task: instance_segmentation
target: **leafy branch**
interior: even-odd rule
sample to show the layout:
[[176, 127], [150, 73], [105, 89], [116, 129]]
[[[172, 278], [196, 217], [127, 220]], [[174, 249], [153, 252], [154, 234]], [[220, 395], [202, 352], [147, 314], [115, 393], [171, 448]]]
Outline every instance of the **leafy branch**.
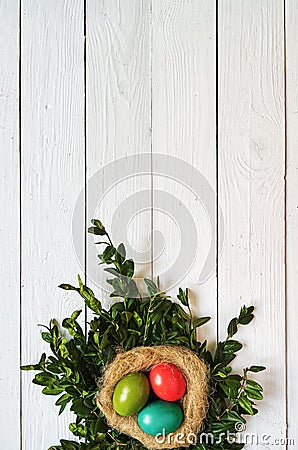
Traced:
[[227, 338], [218, 344], [213, 355], [208, 349], [206, 341], [202, 343], [197, 340], [197, 329], [209, 321], [210, 317], [193, 317], [189, 300], [189, 291], [180, 288], [177, 296], [179, 303], [173, 302], [151, 279], [145, 279], [148, 295], [142, 299], [133, 277], [135, 268], [133, 260], [127, 259], [124, 244], [115, 247], [108, 233], [100, 221], [94, 219], [88, 231], [96, 236], [102, 236], [105, 240], [97, 243], [105, 245], [105, 249], [98, 256], [101, 264], [106, 264], [105, 271], [114, 277], [107, 280], [112, 287], [111, 297], [123, 298], [106, 310], [90, 288], [84, 284], [78, 275], [78, 287], [62, 283], [59, 288], [77, 292], [94, 315], [88, 326], [88, 332], [86, 336], [79, 322], [81, 310], [74, 311], [70, 317], [64, 319], [61, 326], [54, 320], [40, 332], [42, 339], [49, 344], [51, 353], [48, 357], [44, 352], [37, 364], [22, 366], [22, 370], [33, 370], [37, 372], [32, 383], [42, 386], [43, 394], [58, 396], [56, 403], [60, 415], [68, 406], [77, 418], [68, 427], [78, 441], [61, 439], [59, 446], [52, 446], [49, 450], [86, 450], [115, 449], [140, 450], [144, 448], [138, 441], [116, 430], [110, 430], [104, 417], [96, 405], [95, 396], [98, 389], [96, 380], [102, 376], [105, 366], [112, 360], [119, 349], [128, 350], [141, 345], [174, 345], [187, 347], [196, 353], [209, 366], [209, 405], [202, 433], [211, 433], [217, 444], [201, 443], [189, 448], [201, 450], [243, 449], [244, 443], [228, 443], [224, 436], [227, 431], [235, 432], [235, 423], [245, 423], [245, 415], [253, 415], [257, 413], [255, 402], [263, 398], [263, 389], [260, 384], [249, 378], [249, 373], [256, 373], [266, 369], [262, 366], [251, 366], [244, 369], [242, 375], [232, 373], [231, 363], [242, 348], [242, 344], [233, 338], [240, 325], [248, 325], [253, 318], [254, 307], [242, 306], [239, 316], [232, 319], [228, 325]]

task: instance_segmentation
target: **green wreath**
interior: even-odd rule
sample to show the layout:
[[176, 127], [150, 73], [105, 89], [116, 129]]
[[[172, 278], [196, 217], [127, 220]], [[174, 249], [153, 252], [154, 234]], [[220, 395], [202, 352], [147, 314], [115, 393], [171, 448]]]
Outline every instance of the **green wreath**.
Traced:
[[88, 324], [88, 330], [84, 331], [77, 320], [82, 311], [74, 311], [71, 316], [63, 320], [62, 327], [72, 336], [68, 340], [56, 320], [52, 320], [41, 334], [43, 340], [49, 344], [52, 354], [48, 356], [43, 353], [38, 364], [22, 366], [21, 370], [33, 370], [38, 371], [33, 380], [34, 384], [43, 386], [42, 394], [60, 396], [56, 402], [60, 415], [69, 404], [70, 409], [76, 416], [76, 420], [68, 426], [70, 430], [77, 438], [79, 442], [61, 439], [60, 444], [52, 446], [49, 450], [87, 450], [118, 449], [137, 450], [145, 448], [139, 441], [115, 429], [110, 428], [103, 414], [96, 406], [97, 380], [102, 377], [106, 366], [113, 361], [119, 349], [128, 350], [142, 346], [157, 346], [161, 345], [178, 346], [190, 349], [208, 366], [208, 407], [202, 427], [198, 436], [208, 435], [213, 437], [212, 442], [199, 442], [186, 448], [201, 450], [216, 450], [241, 449], [246, 445], [237, 441], [229, 442], [227, 434], [237, 435], [236, 424], [246, 424], [245, 416], [258, 414], [254, 400], [263, 400], [262, 385], [249, 378], [249, 373], [263, 371], [266, 367], [254, 365], [244, 368], [242, 374], [234, 374], [230, 365], [243, 345], [232, 337], [237, 333], [238, 325], [248, 325], [253, 319], [254, 306], [241, 308], [239, 316], [232, 319], [228, 326], [226, 339], [218, 343], [213, 354], [208, 350], [207, 342], [197, 342], [197, 329], [209, 321], [210, 317], [193, 318], [189, 302], [188, 290], [179, 289], [177, 304], [168, 298], [152, 280], [145, 279], [148, 295], [142, 299], [134, 279], [134, 261], [127, 259], [124, 245], [114, 246], [105, 228], [99, 220], [92, 220], [93, 226], [87, 230], [95, 235], [104, 237], [107, 242], [101, 242], [105, 247], [103, 253], [98, 255], [101, 263], [109, 266], [104, 269], [114, 277], [107, 280], [113, 289], [112, 296], [124, 299], [112, 305], [109, 310], [105, 310], [90, 288], [84, 285], [78, 276], [79, 288], [64, 283], [59, 287], [63, 289], [77, 291], [83, 299], [87, 307], [94, 313], [94, 317]]

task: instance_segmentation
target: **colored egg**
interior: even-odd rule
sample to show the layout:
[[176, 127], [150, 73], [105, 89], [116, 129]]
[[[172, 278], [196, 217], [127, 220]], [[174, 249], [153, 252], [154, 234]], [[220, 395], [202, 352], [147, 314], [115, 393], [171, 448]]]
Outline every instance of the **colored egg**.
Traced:
[[114, 390], [113, 397], [113, 406], [115, 410], [119, 415], [124, 416], [129, 416], [135, 414], [141, 410], [147, 402], [150, 392], [150, 387], [148, 379], [143, 373], [130, 373], [121, 379], [117, 384]]
[[155, 394], [160, 398], [167, 401], [176, 401], [180, 399], [184, 396], [186, 389], [186, 383], [185, 379], [183, 375], [178, 367], [170, 363], [162, 363], [153, 367], [150, 372], [149, 375], [151, 386]]
[[183, 420], [183, 413], [179, 405], [175, 403], [168, 402], [161, 400], [157, 400], [147, 405], [139, 412], [138, 417], [138, 423], [140, 428], [146, 433], [150, 435], [155, 436], [160, 433], [166, 435], [177, 430], [181, 424]]

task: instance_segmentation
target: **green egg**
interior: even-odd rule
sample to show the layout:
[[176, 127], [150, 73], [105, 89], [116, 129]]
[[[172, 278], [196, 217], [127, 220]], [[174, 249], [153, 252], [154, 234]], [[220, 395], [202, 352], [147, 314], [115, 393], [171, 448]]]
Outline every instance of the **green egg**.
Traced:
[[113, 396], [113, 405], [114, 409], [119, 415], [124, 416], [129, 416], [135, 414], [141, 410], [147, 402], [150, 392], [150, 387], [148, 379], [144, 374], [137, 372], [139, 373], [131, 373], [122, 378], [117, 384], [114, 391]]
[[177, 430], [181, 424], [183, 420], [183, 412], [178, 404], [161, 400], [158, 400], [148, 404], [138, 415], [138, 423], [140, 428], [146, 433], [150, 435], [155, 436], [160, 433], [166, 435]]

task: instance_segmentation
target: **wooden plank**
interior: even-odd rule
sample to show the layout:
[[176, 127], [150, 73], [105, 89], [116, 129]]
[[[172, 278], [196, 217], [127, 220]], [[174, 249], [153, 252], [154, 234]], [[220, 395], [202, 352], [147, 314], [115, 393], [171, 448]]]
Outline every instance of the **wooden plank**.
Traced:
[[[225, 247], [219, 263], [219, 321], [221, 339], [226, 335], [226, 325], [231, 316], [236, 315], [242, 304], [256, 304], [256, 319], [253, 325], [240, 331], [239, 339], [245, 343], [245, 349], [238, 358], [235, 367], [240, 368], [248, 362], [265, 365], [269, 369], [257, 377], [265, 386], [265, 399], [260, 408], [260, 414], [248, 424], [247, 432], [254, 432], [261, 438], [263, 434], [272, 435], [267, 448], [283, 448], [272, 444], [273, 438], [284, 438], [286, 429], [285, 354], [285, 272], [284, 181], [285, 155], [284, 90], [284, 69], [283, 0], [273, 2], [256, 0], [246, 1], [220, 0], [219, 5], [219, 145], [219, 200], [224, 212]], [[246, 448], [256, 448], [254, 444]]]
[[298, 110], [297, 106], [298, 98], [298, 91], [297, 87], [298, 75], [298, 38], [297, 34], [298, 20], [298, 5], [296, 1], [292, 0], [287, 0], [285, 3], [286, 11], [286, 72], [287, 94], [286, 98], [287, 112], [287, 214], [287, 304], [288, 335], [287, 337], [288, 359], [288, 435], [289, 439], [295, 439], [296, 445], [298, 441], [298, 425], [296, 420], [298, 412], [297, 401], [298, 396], [297, 377], [296, 366], [297, 368], [298, 342], [297, 338], [298, 330], [297, 326], [298, 308], [296, 296], [298, 273], [298, 258], [297, 260], [298, 246], [297, 230], [298, 228], [298, 206], [297, 201], [298, 179], [298, 155], [297, 150], [298, 132], [297, 128]]
[[[19, 127], [18, 117], [19, 63], [19, 1], [0, 1], [0, 139], [1, 165], [0, 188], [0, 203], [3, 216], [1, 221], [0, 234], [1, 261], [0, 266], [0, 276], [3, 281], [1, 288], [1, 305], [0, 328], [1, 352], [0, 365], [1, 381], [0, 385], [1, 403], [0, 422], [5, 425], [6, 432], [1, 435], [1, 447], [5, 450], [18, 450], [20, 443], [20, 406], [20, 379], [19, 375], [20, 347], [19, 337], [20, 317], [19, 291], [20, 287], [20, 260], [19, 229], [20, 224], [19, 203]], [[14, 436], [13, 442], [10, 436]]]
[[[86, 18], [87, 30], [87, 46], [86, 50], [87, 72], [87, 173], [89, 182], [87, 188], [87, 221], [96, 216], [101, 219], [109, 230], [115, 243], [124, 242], [129, 256], [134, 258], [137, 263], [137, 276], [150, 275], [150, 250], [148, 243], [151, 228], [150, 213], [150, 163], [146, 166], [147, 156], [143, 154], [150, 152], [151, 144], [150, 81], [150, 3], [146, 0], [105, 1], [89, 0], [87, 4]], [[93, 236], [88, 237], [88, 283], [108, 305], [108, 293], [109, 285], [104, 281], [107, 276], [97, 264], [96, 253], [100, 250], [95, 248]], [[120, 164], [116, 162], [121, 156], [125, 158]]]
[[[202, 329], [202, 339], [209, 338], [214, 341], [216, 337], [216, 275], [215, 270], [216, 250], [216, 133], [215, 97], [216, 43], [216, 2], [208, 0], [199, 1], [187, 0], [172, 2], [161, 0], [152, 0], [152, 107], [153, 159], [153, 194], [155, 241], [154, 275], [160, 275], [162, 288], [170, 289], [170, 293], [175, 299], [179, 285], [190, 289], [192, 306], [195, 314], [211, 315], [213, 320]], [[208, 267], [208, 277], [201, 277], [206, 260]]]
[[[49, 348], [41, 342], [38, 323], [47, 324], [52, 317], [60, 320], [82, 305], [79, 299], [56, 288], [62, 282], [76, 283], [76, 274], [81, 271], [73, 250], [71, 227], [73, 207], [77, 196], [84, 184], [84, 0], [47, 1], [23, 0], [22, 5], [22, 143], [22, 265], [23, 269], [22, 288], [22, 354], [23, 364], [37, 361], [42, 351]], [[58, 399], [43, 396], [39, 387], [31, 384], [31, 376], [27, 372], [23, 377], [23, 437], [22, 442], [24, 450], [40, 450], [59, 443], [59, 438], [69, 438], [68, 424], [73, 417], [67, 412], [58, 418], [58, 410], [54, 403]], [[82, 221], [79, 235], [83, 240], [84, 230]], [[81, 215], [83, 222], [84, 216], [83, 209]]]

